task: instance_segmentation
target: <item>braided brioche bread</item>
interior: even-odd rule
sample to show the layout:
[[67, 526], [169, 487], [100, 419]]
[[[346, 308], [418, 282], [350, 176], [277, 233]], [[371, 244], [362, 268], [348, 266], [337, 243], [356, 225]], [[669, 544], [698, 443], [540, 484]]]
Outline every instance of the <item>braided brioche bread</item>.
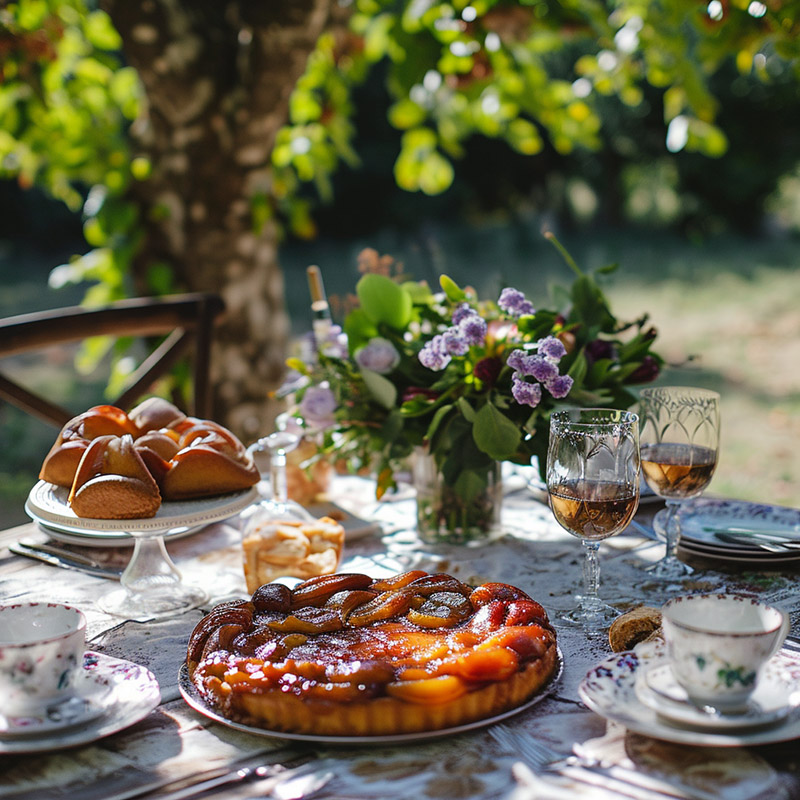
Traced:
[[40, 479], [70, 489], [68, 503], [77, 516], [103, 519], [154, 517], [163, 500], [182, 500], [228, 493], [249, 488], [259, 480], [259, 472], [243, 445], [232, 432], [214, 422], [187, 416], [170, 403], [160, 398], [149, 398], [128, 413], [111, 405], [96, 406], [68, 421], [45, 458], [39, 475]]

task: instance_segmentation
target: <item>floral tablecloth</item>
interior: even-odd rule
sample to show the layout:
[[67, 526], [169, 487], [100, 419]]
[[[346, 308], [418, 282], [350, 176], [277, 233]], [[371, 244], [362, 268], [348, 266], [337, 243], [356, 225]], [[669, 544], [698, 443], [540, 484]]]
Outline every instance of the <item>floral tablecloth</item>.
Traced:
[[[123, 732], [72, 751], [0, 757], [0, 796], [16, 798], [106, 798], [142, 783], [146, 775], [178, 776], [262, 751], [284, 748], [291, 754], [314, 752], [312, 764], [332, 771], [316, 798], [477, 798], [581, 797], [580, 788], [549, 779], [545, 786], [521, 762], [520, 755], [497, 743], [489, 728], [478, 728], [441, 739], [400, 746], [318, 746], [253, 735], [218, 725], [190, 709], [179, 695], [177, 678], [188, 636], [203, 612], [193, 611], [172, 620], [144, 623], [120, 622], [95, 609], [96, 597], [108, 588], [108, 582], [16, 557], [0, 549], [0, 601], [46, 599], [75, 604], [86, 612], [92, 649], [148, 666], [160, 681], [163, 703], [146, 720]], [[604, 630], [593, 636], [558, 622], [560, 612], [571, 609], [582, 582], [581, 545], [558, 527], [549, 511], [523, 484], [504, 498], [504, 536], [474, 547], [421, 544], [413, 531], [414, 499], [408, 492], [378, 504], [371, 494], [371, 483], [358, 479], [337, 479], [332, 499], [360, 517], [381, 523], [381, 532], [347, 541], [341, 571], [364, 571], [376, 576], [412, 568], [449, 572], [468, 582], [503, 581], [519, 586], [540, 601], [556, 621], [564, 663], [562, 675], [546, 699], [507, 722], [516, 735], [530, 735], [565, 753], [577, 742], [589, 751], [669, 780], [677, 797], [788, 798], [800, 796], [794, 742], [751, 748], [713, 748], [671, 744], [631, 733], [585, 709], [576, 690], [589, 669], [610, 654]], [[660, 605], [670, 592], [716, 589], [753, 591], [788, 608], [797, 626], [800, 604], [794, 573], [698, 571], [680, 586], [668, 588], [647, 579], [642, 567], [662, 556], [663, 545], [627, 532], [601, 546], [601, 596], [623, 611], [638, 604]], [[244, 593], [239, 529], [235, 518], [167, 545], [186, 580], [209, 587], [214, 602]], [[0, 546], [23, 537], [45, 537], [31, 524], [4, 533]], [[94, 556], [124, 563], [129, 553], [122, 548], [93, 548]], [[225, 790], [224, 797], [255, 797], [253, 786]], [[604, 795], [595, 787], [583, 796], [600, 798]], [[647, 519], [649, 509], [643, 505], [640, 517]], [[637, 789], [633, 796], [654, 797]]]

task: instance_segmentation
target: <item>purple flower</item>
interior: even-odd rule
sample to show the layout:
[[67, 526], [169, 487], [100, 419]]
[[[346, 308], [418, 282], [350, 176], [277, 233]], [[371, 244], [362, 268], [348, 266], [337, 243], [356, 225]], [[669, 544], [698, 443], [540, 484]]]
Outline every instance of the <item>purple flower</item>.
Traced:
[[355, 353], [355, 361], [361, 369], [368, 369], [381, 374], [388, 374], [400, 363], [400, 355], [392, 343], [384, 338], [375, 337]]
[[452, 317], [452, 325], [457, 326], [465, 317], [476, 315], [476, 313], [468, 303], [465, 302], [458, 305], [453, 312]]
[[516, 289], [508, 287], [503, 289], [498, 300], [498, 306], [504, 311], [512, 316], [517, 317], [524, 315], [530, 315], [535, 313], [535, 309], [532, 303], [526, 299], [523, 293]]
[[516, 372], [512, 378], [512, 394], [517, 403], [536, 407], [539, 403], [541, 399], [541, 386], [537, 383], [529, 383]]
[[464, 337], [469, 345], [480, 345], [484, 342], [488, 328], [486, 321], [476, 314], [472, 314], [462, 319], [458, 326], [459, 331]]
[[514, 369], [519, 377], [532, 376], [538, 381], [544, 382], [558, 376], [558, 368], [555, 363], [538, 354], [528, 354], [521, 350], [514, 350], [509, 356], [507, 363]]
[[442, 335], [437, 335], [423, 346], [418, 356], [420, 363], [429, 369], [436, 371], [441, 371], [448, 365], [451, 360], [451, 356], [445, 352], [442, 343]]
[[573, 385], [573, 379], [567, 375], [560, 375], [546, 382], [546, 387], [549, 392], [554, 398], [559, 399], [566, 397]]
[[508, 366], [517, 371], [523, 371], [523, 368], [527, 355], [525, 351], [518, 349], [512, 351], [507, 358], [507, 362]]
[[342, 359], [346, 358], [348, 354], [348, 341], [346, 336], [339, 325], [332, 325], [329, 330], [324, 339], [320, 344], [320, 350], [326, 357]]
[[299, 406], [301, 414], [307, 420], [318, 423], [327, 423], [332, 421], [333, 414], [337, 407], [337, 402], [334, 394], [328, 384], [325, 382], [321, 384], [309, 386], [305, 392]]
[[537, 381], [546, 382], [558, 377], [558, 368], [556, 364], [549, 360], [539, 355], [529, 356], [529, 363], [526, 365], [528, 368], [525, 374], [533, 376]]
[[464, 336], [460, 332], [458, 328], [449, 328], [442, 333], [442, 342], [445, 352], [453, 356], [461, 356], [466, 354], [469, 350], [469, 344]]
[[542, 339], [537, 343], [539, 354], [545, 357], [553, 360], [557, 362], [566, 355], [566, 349], [562, 342], [557, 338], [553, 336], [549, 336]]

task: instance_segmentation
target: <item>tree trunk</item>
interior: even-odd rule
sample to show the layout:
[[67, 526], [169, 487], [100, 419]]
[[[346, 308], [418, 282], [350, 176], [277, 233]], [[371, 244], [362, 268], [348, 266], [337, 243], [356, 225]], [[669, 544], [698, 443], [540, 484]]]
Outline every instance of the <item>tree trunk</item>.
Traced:
[[288, 99], [328, 18], [331, 0], [271, 0], [264, 2], [201, 0], [106, 0], [104, 5], [123, 39], [126, 61], [138, 71], [146, 93], [143, 113], [131, 128], [135, 148], [152, 162], [151, 177], [132, 186], [131, 192], [140, 209], [145, 237], [134, 263], [134, 281], [138, 292], [148, 293], [147, 273], [166, 263], [175, 275], [176, 289], [219, 292], [228, 310], [216, 337], [212, 371], [214, 416], [249, 441], [268, 432], [277, 409], [267, 394], [279, 384], [283, 371], [289, 327], [285, 307], [283, 278], [277, 259], [278, 229], [272, 221], [255, 231], [251, 211], [251, 197], [267, 191], [271, 180], [270, 155], [277, 132], [288, 119]]

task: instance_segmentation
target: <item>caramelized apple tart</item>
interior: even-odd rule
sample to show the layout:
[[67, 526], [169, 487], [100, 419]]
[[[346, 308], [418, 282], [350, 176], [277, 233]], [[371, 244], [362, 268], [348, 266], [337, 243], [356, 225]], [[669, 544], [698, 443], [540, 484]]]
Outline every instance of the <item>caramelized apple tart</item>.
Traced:
[[195, 628], [188, 643], [187, 666], [193, 684], [205, 701], [230, 720], [275, 731], [338, 736], [393, 735], [449, 728], [493, 716], [521, 705], [546, 685], [558, 667], [556, 636], [543, 607], [518, 588], [498, 582], [472, 587], [447, 574], [413, 571], [378, 580], [359, 573], [326, 575], [307, 580], [291, 590], [278, 582], [260, 586], [249, 599], [216, 606]]

